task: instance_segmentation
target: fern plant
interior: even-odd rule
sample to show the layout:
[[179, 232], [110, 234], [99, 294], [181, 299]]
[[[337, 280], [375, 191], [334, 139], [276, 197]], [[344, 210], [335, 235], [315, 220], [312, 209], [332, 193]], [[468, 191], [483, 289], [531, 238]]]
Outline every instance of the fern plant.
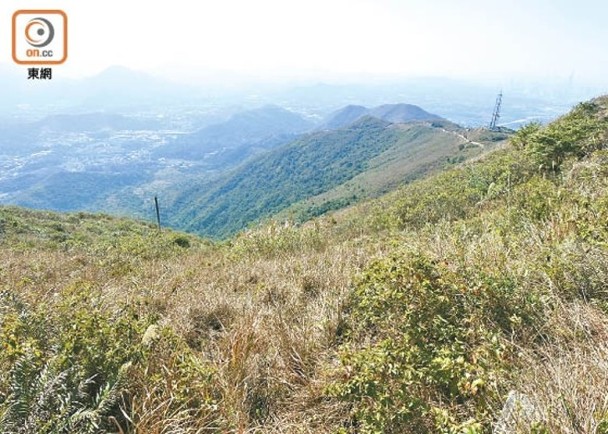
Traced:
[[107, 382], [98, 387], [94, 377], [83, 379], [75, 368], [58, 371], [53, 359], [38, 369], [34, 354], [24, 354], [15, 364], [10, 374], [11, 381], [10, 392], [4, 401], [0, 403], [0, 432], [20, 434], [37, 433], [75, 433], [92, 434], [111, 431], [122, 431], [121, 424], [115, 415], [124, 413], [123, 395], [125, 388], [126, 373], [130, 365], [126, 364], [120, 371], [117, 380], [112, 383]]

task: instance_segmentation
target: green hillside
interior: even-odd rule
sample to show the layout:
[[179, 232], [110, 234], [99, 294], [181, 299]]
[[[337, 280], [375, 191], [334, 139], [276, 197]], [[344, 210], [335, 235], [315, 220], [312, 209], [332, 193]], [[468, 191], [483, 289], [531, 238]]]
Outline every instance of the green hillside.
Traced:
[[[172, 226], [216, 238], [225, 238], [264, 218], [272, 216], [283, 210], [286, 217], [301, 222], [329, 211], [342, 208], [368, 198], [378, 196], [435, 169], [458, 163], [487, 150], [484, 144], [471, 141], [462, 134], [469, 134], [463, 129], [447, 121], [421, 122], [393, 124], [371, 117], [365, 117], [344, 128], [311, 134], [253, 160], [215, 182], [196, 185], [176, 200], [168, 214]], [[507, 135], [486, 132], [485, 143], [490, 148]]]
[[392, 146], [368, 161], [365, 170], [343, 183], [318, 195], [313, 196], [293, 205], [280, 215], [286, 218], [292, 218], [298, 221], [304, 221], [332, 210], [340, 209], [365, 199], [378, 197], [416, 179], [437, 171], [451, 167], [503, 145], [509, 134], [482, 130], [467, 131], [446, 121], [431, 124], [413, 122], [395, 125], [399, 138]]
[[[0, 207], [0, 433], [200, 433], [204, 432], [309, 433], [608, 433], [608, 291], [608, 97], [580, 105], [547, 128], [532, 124], [518, 132], [507, 146], [409, 184], [379, 198], [296, 226], [270, 222], [218, 244], [129, 220], [83, 214], [60, 215]], [[508, 396], [519, 398], [509, 418], [503, 410]]]
[[349, 127], [341, 130], [313, 134], [255, 159], [210, 186], [195, 187], [178, 201], [183, 204], [184, 210], [178, 210], [176, 218], [170, 220], [175, 226], [214, 237], [224, 237], [231, 235], [263, 217], [273, 215], [289, 205], [343, 183], [366, 169], [368, 160], [392, 146], [398, 139], [398, 133], [389, 123], [367, 117]]

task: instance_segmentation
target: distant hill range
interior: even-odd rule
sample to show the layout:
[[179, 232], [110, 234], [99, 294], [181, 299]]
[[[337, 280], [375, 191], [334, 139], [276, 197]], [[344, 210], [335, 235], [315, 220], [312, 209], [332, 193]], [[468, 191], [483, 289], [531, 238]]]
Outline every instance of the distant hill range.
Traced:
[[225, 163], [229, 160], [241, 161], [247, 157], [253, 155], [256, 151], [271, 148], [294, 139], [296, 135], [306, 132], [314, 128], [316, 124], [301, 115], [276, 106], [270, 105], [259, 108], [237, 113], [226, 121], [208, 126], [192, 134], [180, 137], [175, 141], [157, 150], [156, 155], [161, 157], [191, 160], [197, 160], [211, 157]]

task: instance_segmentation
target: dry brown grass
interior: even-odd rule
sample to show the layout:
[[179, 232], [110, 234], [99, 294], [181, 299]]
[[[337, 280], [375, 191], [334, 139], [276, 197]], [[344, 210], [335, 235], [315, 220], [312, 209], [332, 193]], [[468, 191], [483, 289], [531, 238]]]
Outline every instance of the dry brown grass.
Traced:
[[547, 328], [553, 330], [551, 339], [534, 348], [519, 348], [518, 373], [514, 377], [513, 388], [528, 396], [543, 417], [543, 423], [549, 433], [578, 434], [606, 433], [605, 421], [608, 411], [608, 317], [588, 304], [576, 302], [568, 304], [560, 304], [554, 311], [547, 324]]
[[[318, 432], [322, 429], [331, 429], [327, 415], [320, 416], [319, 405], [323, 400], [323, 366], [329, 363], [334, 355], [341, 326], [343, 305], [348, 294], [352, 278], [373, 254], [368, 250], [344, 246], [338, 246], [321, 251], [295, 252], [279, 259], [242, 256], [228, 262], [221, 256], [215, 258], [221, 265], [213, 266], [214, 259], [204, 255], [190, 256], [175, 266], [170, 276], [190, 276], [178, 285], [168, 285], [158, 275], [159, 286], [153, 290], [160, 304], [166, 304], [163, 324], [169, 325], [180, 335], [185, 337], [193, 352], [212, 366], [229, 427], [234, 426], [238, 432], [254, 431], [283, 432]], [[302, 416], [310, 409], [309, 414], [318, 416], [306, 420], [313, 425], [308, 427]], [[163, 288], [177, 287], [168, 294]], [[334, 411], [331, 405], [326, 411]], [[213, 265], [201, 267], [205, 263]]]
[[[262, 247], [255, 241], [244, 241], [236, 246], [196, 247], [162, 258], [123, 254], [112, 248], [105, 252], [92, 252], [82, 248], [64, 249], [38, 247], [20, 248], [3, 245], [0, 290], [17, 291], [29, 304], [51, 306], [66, 288], [92, 287], [97, 298], [111, 313], [135, 302], [143, 315], [152, 313], [158, 317], [161, 334], [160, 341], [153, 344], [146, 364], [131, 372], [135, 388], [130, 391], [132, 431], [140, 433], [257, 432], [330, 432], [338, 427], [347, 412], [342, 405], [329, 401], [325, 395], [327, 369], [333, 365], [343, 325], [342, 312], [355, 275], [385, 247], [380, 243], [360, 243], [357, 239], [327, 243], [312, 239], [309, 243], [291, 239], [294, 228], [278, 226], [264, 236], [266, 242], [276, 243]], [[311, 237], [324, 229], [309, 225]]]

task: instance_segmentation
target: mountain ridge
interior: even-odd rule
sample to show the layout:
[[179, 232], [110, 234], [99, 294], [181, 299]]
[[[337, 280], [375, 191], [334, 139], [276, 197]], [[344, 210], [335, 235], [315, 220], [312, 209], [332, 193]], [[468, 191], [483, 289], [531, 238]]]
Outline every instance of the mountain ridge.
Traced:
[[[397, 124], [366, 114], [347, 126], [331, 130], [322, 130], [307, 134], [290, 143], [285, 144], [244, 163], [233, 171], [211, 182], [199, 182], [169, 205], [168, 218], [172, 226], [214, 238], [224, 238], [276, 213], [295, 213], [292, 217], [300, 221], [382, 194], [396, 187], [447, 165], [455, 164], [494, 148], [506, 137], [489, 132], [489, 137], [498, 138], [498, 142], [487, 141], [488, 150], [462, 135], [469, 134], [466, 130], [440, 118], [431, 122], [418, 120]], [[395, 105], [380, 109], [385, 113], [394, 114]]]
[[400, 103], [395, 104], [386, 104], [371, 108], [358, 105], [349, 105], [334, 112], [329, 115], [321, 128], [328, 129], [335, 129], [346, 126], [356, 121], [366, 115], [375, 117], [382, 120], [393, 123], [402, 123], [416, 121], [439, 121], [446, 120], [437, 115], [427, 112], [420, 107], [412, 104]]

